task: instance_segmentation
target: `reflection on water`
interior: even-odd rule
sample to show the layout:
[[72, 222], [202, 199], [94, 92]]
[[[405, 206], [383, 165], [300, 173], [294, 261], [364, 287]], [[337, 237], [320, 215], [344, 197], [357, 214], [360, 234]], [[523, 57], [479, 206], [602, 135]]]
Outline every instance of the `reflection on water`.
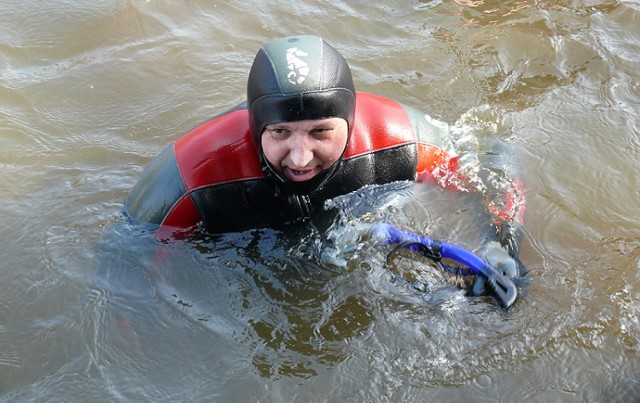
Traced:
[[[0, 168], [2, 263], [0, 267], [0, 400], [68, 400], [361, 401], [502, 400], [513, 401], [635, 401], [640, 395], [640, 254], [638, 174], [640, 86], [640, 8], [631, 1], [478, 1], [360, 2], [306, 2], [302, 5], [193, 1], [179, 6], [167, 1], [119, 0], [83, 4], [64, 0], [49, 2], [8, 0], [0, 4]], [[489, 158], [482, 145], [496, 142], [513, 151], [493, 164], [521, 162], [529, 197], [526, 235], [520, 253], [531, 277], [515, 307], [505, 313], [489, 298], [469, 298], [419, 260], [406, 256], [395, 264], [415, 265], [433, 282], [427, 295], [392, 282], [384, 263], [387, 250], [375, 244], [364, 227], [378, 219], [475, 249], [482, 237], [472, 197], [406, 184], [366, 189], [328, 204], [333, 211], [323, 220], [282, 228], [200, 238], [173, 245], [157, 245], [147, 233], [121, 224], [120, 206], [145, 165], [171, 140], [243, 98], [247, 70], [259, 45], [270, 38], [301, 32], [326, 36], [351, 62], [358, 89], [383, 95], [420, 108], [451, 125], [456, 147], [478, 152], [464, 162], [472, 169], [478, 158]]]

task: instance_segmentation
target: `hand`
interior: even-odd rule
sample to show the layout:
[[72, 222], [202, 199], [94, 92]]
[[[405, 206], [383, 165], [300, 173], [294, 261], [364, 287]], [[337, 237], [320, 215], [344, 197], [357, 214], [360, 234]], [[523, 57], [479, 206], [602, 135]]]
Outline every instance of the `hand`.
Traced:
[[[499, 272], [509, 278], [513, 279], [521, 277], [527, 274], [527, 270], [518, 259], [511, 256], [509, 254], [499, 243], [494, 241], [487, 244], [480, 250], [479, 254], [486, 260], [488, 264], [495, 268]], [[472, 294], [477, 296], [485, 294], [485, 284], [486, 278], [482, 276], [477, 276], [472, 287]]]
[[365, 226], [349, 224], [345, 224], [331, 229], [328, 234], [326, 240], [321, 244], [320, 248], [319, 259], [322, 263], [338, 267], [346, 267], [349, 260], [360, 250], [362, 242], [361, 238], [363, 234], [367, 233], [369, 226]]

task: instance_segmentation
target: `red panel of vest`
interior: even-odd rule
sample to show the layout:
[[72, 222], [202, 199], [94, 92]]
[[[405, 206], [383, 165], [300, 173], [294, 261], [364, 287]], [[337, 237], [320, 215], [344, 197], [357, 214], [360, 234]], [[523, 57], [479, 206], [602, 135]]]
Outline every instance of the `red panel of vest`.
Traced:
[[176, 142], [174, 147], [177, 163], [188, 191], [213, 184], [218, 184], [240, 180], [264, 177], [257, 153], [252, 143], [249, 129], [248, 110], [236, 110], [201, 125], [197, 127], [182, 137]]
[[397, 102], [371, 94], [357, 93], [356, 110], [354, 122], [354, 126], [345, 156], [346, 159], [404, 144], [415, 142], [415, 135], [405, 111]]
[[[264, 177], [257, 153], [250, 137], [248, 111], [244, 109], [234, 111], [207, 122], [195, 128], [176, 141], [174, 148], [177, 163], [188, 191], [213, 184], [219, 184], [234, 181]], [[400, 145], [415, 142], [415, 135], [405, 111], [399, 104], [391, 100], [370, 94], [358, 93], [354, 126], [345, 155], [346, 159]]]

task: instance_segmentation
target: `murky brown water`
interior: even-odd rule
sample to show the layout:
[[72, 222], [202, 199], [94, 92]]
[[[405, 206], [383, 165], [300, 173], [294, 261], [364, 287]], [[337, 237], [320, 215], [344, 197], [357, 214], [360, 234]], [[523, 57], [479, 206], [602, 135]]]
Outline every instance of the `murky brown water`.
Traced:
[[[304, 3], [172, 1], [4, 1], [0, 6], [0, 202], [2, 258], [0, 272], [0, 401], [70, 400], [367, 401], [493, 400], [520, 401], [634, 401], [640, 397], [640, 136], [640, 3], [631, 1], [423, 1]], [[522, 163], [529, 194], [527, 235], [520, 254], [532, 277], [516, 307], [506, 314], [488, 300], [471, 300], [446, 285], [423, 297], [391, 284], [382, 267], [385, 251], [361, 235], [331, 230], [342, 250], [357, 243], [361, 248], [346, 254], [347, 268], [336, 267], [308, 258], [327, 238], [308, 227], [230, 235], [177, 245], [162, 261], [153, 261], [149, 238], [116, 225], [123, 201], [146, 164], [169, 142], [214, 114], [243, 99], [248, 68], [260, 43], [296, 32], [322, 35], [342, 51], [352, 66], [357, 88], [413, 105], [463, 131], [503, 140], [514, 147]], [[464, 207], [456, 207], [457, 197], [425, 187], [397, 186], [365, 190], [357, 200], [377, 205], [371, 218], [388, 220], [455, 241], [472, 244], [474, 234]]]

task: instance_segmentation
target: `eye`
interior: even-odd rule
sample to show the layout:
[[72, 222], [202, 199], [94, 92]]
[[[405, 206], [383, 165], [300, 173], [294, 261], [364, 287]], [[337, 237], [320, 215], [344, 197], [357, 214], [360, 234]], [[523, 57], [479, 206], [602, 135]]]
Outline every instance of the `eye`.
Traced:
[[267, 127], [267, 131], [274, 135], [283, 135], [287, 133], [287, 129], [280, 127], [273, 127], [271, 128]]
[[332, 130], [332, 128], [328, 127], [316, 127], [312, 129], [312, 133], [320, 135], [322, 135], [330, 133]]

